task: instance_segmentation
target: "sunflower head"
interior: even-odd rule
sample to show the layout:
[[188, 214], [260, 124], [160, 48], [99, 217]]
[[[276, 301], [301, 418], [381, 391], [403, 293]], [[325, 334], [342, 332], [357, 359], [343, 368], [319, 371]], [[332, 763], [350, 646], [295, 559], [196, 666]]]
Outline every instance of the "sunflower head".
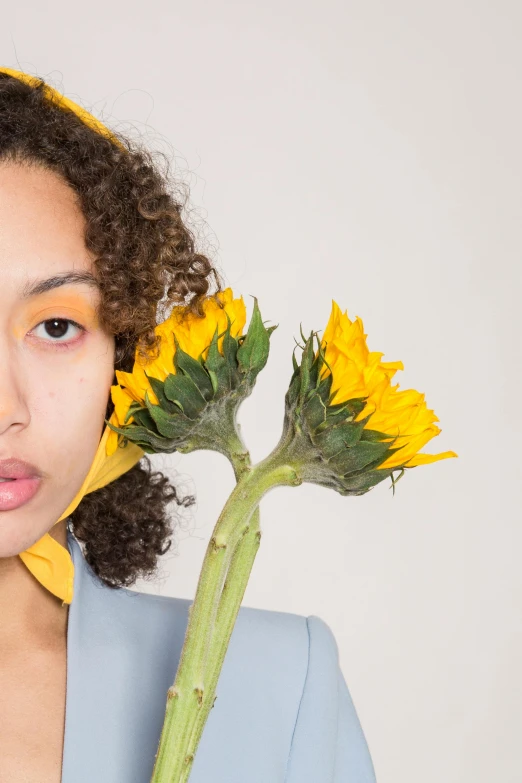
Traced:
[[277, 327], [264, 328], [255, 296], [253, 313], [247, 333], [242, 334], [247, 319], [243, 297], [233, 299], [232, 289], [228, 288], [206, 299], [203, 304], [204, 316], [199, 318], [181, 307], [175, 307], [168, 318], [155, 328], [161, 340], [158, 357], [143, 360], [136, 351], [133, 370], [129, 373], [116, 370], [117, 385], [110, 388], [115, 410], [108, 424], [112, 431], [107, 446], [107, 454], [111, 453], [120, 445], [125, 446], [128, 440], [138, 444], [148, 453], [180, 451], [191, 451], [197, 448], [208, 448], [223, 451], [235, 425], [235, 412], [243, 399], [251, 393], [258, 374], [265, 365], [268, 357], [270, 333]]
[[434, 423], [439, 420], [427, 406], [424, 395], [414, 390], [398, 391], [399, 384], [392, 385], [391, 381], [396, 371], [403, 368], [402, 362], [381, 362], [382, 353], [368, 351], [362, 320], [358, 316], [353, 323], [332, 299], [332, 311], [322, 339], [314, 352], [314, 332], [305, 342], [300, 366], [293, 357], [294, 371], [285, 400], [285, 428], [298, 435], [293, 454], [302, 461], [303, 479], [332, 487], [342, 494], [362, 494], [390, 475], [394, 486], [393, 472], [425, 464], [457, 455], [452, 450], [435, 454], [419, 454], [419, 450], [442, 430]]

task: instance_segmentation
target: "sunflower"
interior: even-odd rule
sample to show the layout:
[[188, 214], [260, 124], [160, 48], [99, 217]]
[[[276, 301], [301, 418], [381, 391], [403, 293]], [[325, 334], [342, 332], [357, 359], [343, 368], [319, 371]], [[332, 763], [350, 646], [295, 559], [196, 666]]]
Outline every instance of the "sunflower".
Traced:
[[405, 369], [402, 362], [381, 362], [382, 352], [369, 351], [362, 321], [358, 315], [354, 321], [350, 320], [346, 312], [342, 313], [337, 303], [333, 299], [331, 313], [323, 335], [321, 344], [326, 362], [321, 371], [322, 380], [331, 372], [333, 393], [329, 402], [337, 404], [355, 398], [366, 398], [366, 405], [355, 417], [355, 422], [370, 417], [367, 427], [396, 439], [393, 453], [379, 465], [380, 469], [395, 467], [411, 467], [426, 464], [457, 455], [452, 450], [435, 454], [418, 454], [419, 450], [442, 430], [434, 423], [440, 420], [427, 406], [424, 394], [412, 389], [398, 391], [399, 384], [392, 385], [391, 381], [397, 370]]
[[203, 318], [195, 315], [182, 306], [174, 307], [168, 318], [156, 326], [155, 333], [160, 338], [158, 356], [144, 358], [136, 351], [132, 372], [116, 371], [117, 385], [110, 387], [114, 410], [110, 420], [111, 432], [107, 442], [107, 455], [114, 453], [120, 443], [120, 435], [137, 443], [151, 452], [180, 449], [209, 448], [215, 437], [217, 450], [227, 449], [224, 443], [235, 432], [234, 413], [242, 399], [251, 392], [257, 374], [263, 367], [268, 355], [269, 336], [274, 327], [265, 330], [255, 299], [254, 311], [247, 334], [242, 334], [246, 321], [246, 310], [243, 297], [235, 298], [230, 287], [204, 299], [202, 304]]

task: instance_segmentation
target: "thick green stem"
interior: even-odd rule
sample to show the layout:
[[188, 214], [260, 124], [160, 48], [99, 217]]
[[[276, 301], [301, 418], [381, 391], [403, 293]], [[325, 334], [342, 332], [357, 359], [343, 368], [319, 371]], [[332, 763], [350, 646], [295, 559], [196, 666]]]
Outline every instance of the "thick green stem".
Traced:
[[[249, 526], [244, 535], [236, 546], [227, 574], [218, 608], [214, 630], [211, 643], [207, 673], [207, 687], [205, 696], [195, 724], [187, 752], [194, 758], [209, 714], [214, 704], [217, 686], [228, 647], [255, 558], [260, 545], [261, 535], [259, 524], [259, 506], [252, 514]], [[183, 777], [181, 783], [187, 783], [189, 771], [187, 768], [187, 775]]]
[[[244, 534], [237, 544], [229, 566], [219, 603], [209, 650], [208, 666], [206, 674], [208, 683], [201, 707], [196, 720], [188, 748], [188, 754], [194, 759], [209, 714], [215, 703], [215, 694], [227, 650], [241, 604], [261, 540], [260, 517], [259, 504], [252, 513], [249, 525]], [[227, 450], [237, 481], [250, 466], [250, 455], [239, 439], [240, 447]], [[284, 433], [278, 445], [266, 461], [278, 459], [285, 462], [290, 455], [287, 449], [289, 441], [288, 433]], [[191, 766], [187, 765], [186, 773], [179, 783], [187, 783]], [[302, 483], [298, 480], [294, 483]]]
[[[189, 749], [198, 715], [207, 697], [209, 686], [207, 667], [209, 663], [209, 652], [224, 580], [237, 545], [249, 529], [249, 520], [264, 494], [277, 485], [297, 485], [302, 481], [292, 466], [280, 462], [274, 452], [252, 469], [246, 469], [228, 499], [215, 527], [206, 552], [194, 601], [189, 610], [189, 620], [175, 681], [168, 692], [166, 712], [151, 783], [180, 783], [187, 778], [194, 756]], [[217, 641], [219, 649], [223, 649], [223, 635], [226, 631], [221, 630]], [[223, 624], [223, 629], [233, 626], [228, 618]], [[241, 572], [245, 572], [242, 558], [238, 558]], [[228, 601], [220, 616], [229, 611]]]
[[[207, 677], [208, 687], [191, 736], [188, 753], [194, 758], [210, 712], [215, 702], [215, 693], [234, 626], [261, 540], [260, 517], [259, 504], [252, 512], [249, 525], [244, 534], [237, 544], [230, 562], [219, 603], [209, 650]], [[237, 482], [245, 471], [249, 470], [251, 465], [249, 453], [238, 434], [227, 455], [233, 467]], [[180, 783], [188, 781], [190, 770], [187, 764], [186, 774]]]

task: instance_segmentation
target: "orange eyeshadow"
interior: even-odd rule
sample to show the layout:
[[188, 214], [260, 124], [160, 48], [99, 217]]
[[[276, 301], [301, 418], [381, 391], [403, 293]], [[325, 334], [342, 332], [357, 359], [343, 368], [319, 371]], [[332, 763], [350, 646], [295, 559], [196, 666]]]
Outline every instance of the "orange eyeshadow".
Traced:
[[15, 335], [20, 338], [28, 330], [45, 320], [53, 318], [70, 318], [89, 330], [96, 330], [99, 326], [98, 317], [95, 309], [85, 296], [69, 291], [54, 290], [40, 295], [27, 305], [22, 318], [22, 323], [14, 329]]

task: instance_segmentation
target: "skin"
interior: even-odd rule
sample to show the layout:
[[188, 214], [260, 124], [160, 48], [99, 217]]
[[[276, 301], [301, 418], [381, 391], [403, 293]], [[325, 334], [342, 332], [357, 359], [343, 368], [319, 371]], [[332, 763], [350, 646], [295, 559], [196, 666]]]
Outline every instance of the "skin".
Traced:
[[[73, 190], [56, 174], [40, 167], [1, 162], [0, 167], [0, 449], [0, 460], [13, 456], [37, 466], [43, 477], [38, 493], [25, 504], [11, 511], [0, 511], [0, 694], [0, 723], [4, 728], [0, 737], [0, 779], [5, 783], [32, 780], [42, 783], [60, 783], [65, 700], [66, 644], [68, 607], [41, 585], [17, 556], [48, 532], [66, 547], [66, 521], [55, 524], [79, 490], [90, 467], [103, 432], [106, 407], [114, 377], [114, 337], [101, 330], [96, 315], [101, 291], [89, 283], [69, 284], [27, 299], [22, 296], [23, 288], [38, 279], [45, 279], [71, 271], [94, 273], [93, 260], [84, 243], [84, 218]], [[82, 330], [64, 319], [70, 319], [86, 329]]]

